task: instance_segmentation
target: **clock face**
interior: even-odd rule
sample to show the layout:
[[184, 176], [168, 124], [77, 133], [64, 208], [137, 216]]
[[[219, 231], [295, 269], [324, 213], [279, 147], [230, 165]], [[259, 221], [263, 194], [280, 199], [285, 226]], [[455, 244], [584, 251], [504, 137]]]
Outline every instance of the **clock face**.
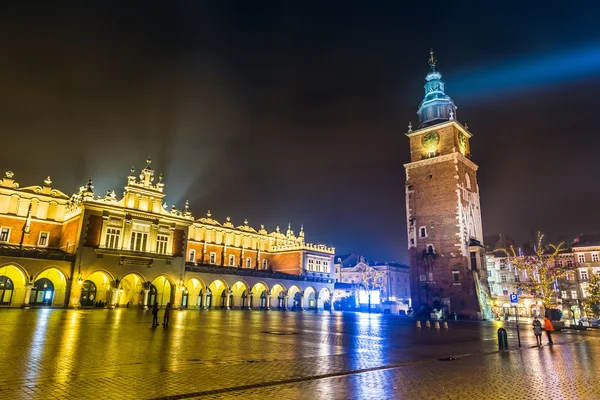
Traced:
[[438, 133], [436, 131], [432, 131], [425, 134], [422, 138], [422, 143], [425, 148], [431, 149], [437, 146], [438, 143], [440, 138]]
[[464, 150], [466, 149], [467, 140], [465, 136], [462, 132], [459, 132], [458, 135], [458, 143], [461, 149]]

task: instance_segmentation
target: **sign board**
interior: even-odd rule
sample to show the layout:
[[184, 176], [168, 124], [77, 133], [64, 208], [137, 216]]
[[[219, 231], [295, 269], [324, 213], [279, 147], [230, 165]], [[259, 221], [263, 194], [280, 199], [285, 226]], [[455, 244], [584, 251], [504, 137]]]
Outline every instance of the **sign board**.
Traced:
[[510, 302], [513, 303], [518, 303], [518, 295], [513, 293], [514, 294], [510, 294]]

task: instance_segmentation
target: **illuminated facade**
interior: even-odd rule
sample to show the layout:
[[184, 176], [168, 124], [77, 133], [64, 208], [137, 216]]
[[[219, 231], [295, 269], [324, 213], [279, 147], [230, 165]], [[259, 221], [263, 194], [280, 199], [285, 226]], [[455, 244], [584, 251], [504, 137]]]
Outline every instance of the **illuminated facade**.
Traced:
[[407, 311], [411, 304], [409, 277], [409, 267], [398, 263], [376, 262], [369, 262], [365, 260], [363, 256], [359, 256], [355, 254], [341, 256], [336, 258], [335, 269], [335, 277], [336, 283], [335, 287], [334, 298], [351, 297], [353, 295], [357, 302], [359, 301], [358, 291], [361, 289], [362, 279], [361, 271], [368, 267], [376, 269], [382, 273], [378, 298], [380, 299], [384, 309], [388, 308], [395, 312], [402, 310]]
[[11, 307], [47, 306], [58, 307], [147, 307], [156, 302], [163, 306], [170, 302], [174, 308], [208, 309], [212, 308], [313, 309], [328, 308], [333, 287], [333, 248], [305, 243], [303, 228], [297, 237], [289, 226], [285, 235], [278, 230], [269, 234], [262, 225], [258, 232], [245, 221], [243, 225], [235, 227], [228, 218], [222, 225], [209, 214], [204, 218], [195, 220], [187, 204], [180, 210], [166, 207], [163, 177], [156, 179], [149, 158], [146, 166], [137, 176], [132, 168], [122, 198], [111, 191], [102, 196], [96, 194], [91, 180], [72, 197], [52, 187], [50, 177], [44, 181], [44, 185], [21, 188], [9, 171], [0, 183], [0, 306]]
[[468, 129], [456, 120], [456, 107], [450, 98], [445, 94], [441, 74], [435, 70], [435, 60], [432, 53], [430, 60], [431, 70], [426, 77], [425, 96], [418, 109], [419, 125], [417, 130], [412, 130], [411, 124], [406, 134], [410, 141], [411, 162], [404, 165], [406, 170], [406, 201], [408, 244], [411, 273], [411, 293], [414, 310], [426, 312], [430, 308], [442, 309], [448, 314], [455, 312], [466, 317], [477, 318], [491, 318], [490, 297], [487, 278], [478, 187], [476, 177], [477, 165], [471, 161], [470, 142], [472, 135]]
[[[594, 275], [600, 275], [600, 235], [583, 235], [575, 239], [570, 249], [559, 254], [554, 263], [555, 267], [569, 270], [565, 277], [558, 280], [555, 285], [555, 302], [553, 306], [562, 310], [564, 320], [578, 320], [581, 316], [582, 303], [589, 297], [588, 290], [590, 278]], [[494, 312], [499, 316], [507, 314], [512, 315], [517, 311], [521, 317], [529, 317], [542, 314], [543, 308], [540, 300], [520, 288], [520, 283], [530, 280], [527, 274], [512, 267], [506, 255], [501, 252], [489, 252], [486, 257], [488, 265], [488, 278], [490, 290], [494, 303]], [[510, 303], [509, 295], [513, 293], [519, 295], [517, 304]], [[528, 249], [518, 248], [519, 253], [528, 254]]]

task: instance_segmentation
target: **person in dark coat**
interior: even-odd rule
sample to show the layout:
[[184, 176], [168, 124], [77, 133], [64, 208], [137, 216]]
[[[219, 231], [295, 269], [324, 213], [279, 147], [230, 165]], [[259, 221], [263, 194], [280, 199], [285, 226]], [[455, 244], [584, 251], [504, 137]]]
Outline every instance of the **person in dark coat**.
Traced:
[[535, 337], [536, 337], [536, 341], [538, 346], [542, 346], [542, 326], [540, 320], [535, 316], [532, 324]]
[[153, 318], [152, 327], [158, 326], [158, 317], [157, 319], [159, 307], [157, 302], [154, 303], [152, 310]]
[[167, 303], [164, 313], [163, 326], [164, 327], [168, 327], [168, 325], [170, 317], [171, 307], [171, 302]]

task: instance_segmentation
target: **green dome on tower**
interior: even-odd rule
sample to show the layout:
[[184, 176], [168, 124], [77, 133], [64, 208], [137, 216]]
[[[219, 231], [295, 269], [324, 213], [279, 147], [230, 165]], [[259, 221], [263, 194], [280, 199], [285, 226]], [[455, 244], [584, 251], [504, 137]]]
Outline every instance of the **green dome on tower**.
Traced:
[[419, 119], [419, 128], [423, 128], [429, 126], [456, 118], [456, 107], [451, 98], [444, 93], [444, 82], [441, 80], [442, 74], [435, 70], [436, 60], [433, 55], [433, 50], [431, 50], [428, 62], [431, 67], [431, 71], [426, 75], [425, 96], [421, 103], [417, 112]]

